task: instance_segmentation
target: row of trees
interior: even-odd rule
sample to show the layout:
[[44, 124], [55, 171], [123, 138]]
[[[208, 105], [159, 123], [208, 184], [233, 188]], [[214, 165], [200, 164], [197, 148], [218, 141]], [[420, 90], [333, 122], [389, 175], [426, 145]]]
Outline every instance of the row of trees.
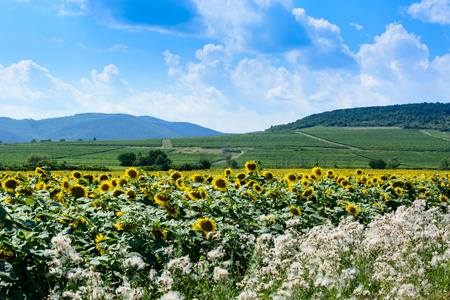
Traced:
[[128, 167], [133, 166], [138, 167], [136, 166], [142, 167], [146, 170], [159, 170], [166, 171], [170, 169], [175, 169], [183, 171], [186, 171], [198, 169], [209, 169], [211, 166], [211, 162], [205, 158], [201, 158], [198, 163], [186, 163], [182, 165], [178, 166], [173, 166], [172, 162], [165, 152], [159, 149], [155, 150], [150, 150], [147, 155], [143, 155], [139, 152], [137, 155], [132, 152], [128, 152], [120, 154], [117, 158], [120, 162], [120, 165]]
[[[43, 142], [50, 142], [53, 140], [49, 139], [45, 140], [46, 139], [44, 139], [40, 140], [41, 144]], [[37, 143], [37, 140], [36, 139], [32, 139], [31, 142], [32, 143]], [[67, 140], [63, 138], [62, 138], [58, 141], [63, 142]], [[76, 140], [78, 141], [82, 141], [84, 140], [80, 138], [78, 139]], [[97, 140], [95, 136], [93, 139], [93, 141], [96, 141]]]
[[373, 159], [369, 161], [369, 167], [373, 169], [397, 169], [400, 165], [401, 164], [396, 156], [386, 161], [382, 159]]

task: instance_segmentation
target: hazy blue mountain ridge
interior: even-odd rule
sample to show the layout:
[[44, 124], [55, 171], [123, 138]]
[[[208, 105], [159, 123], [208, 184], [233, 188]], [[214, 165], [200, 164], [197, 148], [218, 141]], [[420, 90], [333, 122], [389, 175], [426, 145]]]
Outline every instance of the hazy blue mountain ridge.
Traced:
[[223, 133], [191, 123], [185, 122], [171, 122], [148, 116], [135, 116], [124, 114], [114, 114], [86, 113], [65, 117], [51, 118], [39, 120], [29, 119], [18, 120], [5, 117], [0, 117], [0, 141], [5, 143], [24, 142], [29, 142], [34, 139], [39, 142], [41, 140], [47, 140], [58, 141], [62, 139], [69, 141], [75, 141], [79, 139], [86, 140], [91, 140], [95, 138], [98, 140], [115, 140], [138, 139], [203, 136], [222, 135]]

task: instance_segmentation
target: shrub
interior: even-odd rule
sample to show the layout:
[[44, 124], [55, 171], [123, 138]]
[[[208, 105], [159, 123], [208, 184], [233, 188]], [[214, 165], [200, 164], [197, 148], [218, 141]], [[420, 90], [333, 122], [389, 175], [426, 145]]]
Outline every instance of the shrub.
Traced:
[[385, 169], [386, 167], [386, 162], [382, 159], [373, 159], [369, 161], [369, 167], [373, 169]]

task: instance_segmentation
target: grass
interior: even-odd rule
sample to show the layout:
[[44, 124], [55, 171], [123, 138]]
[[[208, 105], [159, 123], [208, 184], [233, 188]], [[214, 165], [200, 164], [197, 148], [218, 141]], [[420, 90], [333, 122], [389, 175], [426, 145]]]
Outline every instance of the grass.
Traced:
[[113, 169], [119, 168], [118, 155], [127, 152], [146, 154], [151, 148], [159, 148], [166, 152], [175, 167], [187, 163], [198, 163], [200, 159], [205, 158], [213, 162], [212, 168], [228, 167], [226, 158], [230, 156], [235, 159], [239, 167], [243, 167], [245, 161], [258, 160], [267, 168], [309, 168], [315, 165], [338, 168], [366, 168], [370, 159], [381, 159], [388, 160], [396, 156], [401, 163], [400, 167], [405, 168], [436, 169], [441, 158], [449, 158], [450, 142], [444, 139], [450, 135], [434, 130], [427, 130], [431, 135], [419, 130], [392, 128], [334, 128], [314, 127], [302, 129], [308, 136], [295, 132], [270, 133], [266, 132], [218, 136], [163, 139], [100, 141], [23, 143], [5, 144], [0, 145], [0, 164], [20, 164], [25, 163], [30, 154], [37, 153], [49, 155], [53, 159], [75, 165], [104, 165]]

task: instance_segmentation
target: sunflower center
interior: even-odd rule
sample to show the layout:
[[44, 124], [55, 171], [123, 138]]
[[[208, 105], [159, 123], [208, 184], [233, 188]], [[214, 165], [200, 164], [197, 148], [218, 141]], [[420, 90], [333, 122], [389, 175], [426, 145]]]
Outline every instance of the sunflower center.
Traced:
[[209, 221], [205, 221], [201, 223], [201, 226], [202, 230], [209, 232], [213, 230], [213, 226], [211, 222], [212, 221], [207, 220]]
[[349, 208], [349, 211], [351, 214], [355, 214], [356, 212], [356, 208], [352, 206], [352, 207]]
[[5, 187], [9, 189], [13, 189], [13, 190], [17, 188], [18, 182], [16, 180], [12, 179], [8, 180], [5, 183]]
[[226, 183], [223, 179], [220, 179], [216, 180], [216, 186], [220, 188], [224, 188], [226, 187]]
[[73, 187], [71, 191], [71, 195], [77, 198], [83, 197], [85, 196], [85, 192], [84, 188], [80, 187]]
[[291, 208], [290, 212], [294, 215], [297, 216], [299, 216], [299, 212], [298, 209], [294, 208]]
[[154, 237], [157, 238], [164, 238], [164, 237], [163, 233], [159, 230], [158, 229], [154, 229], [152, 232]]
[[138, 174], [135, 170], [129, 170], [128, 172], [128, 176], [131, 178], [136, 178]]

